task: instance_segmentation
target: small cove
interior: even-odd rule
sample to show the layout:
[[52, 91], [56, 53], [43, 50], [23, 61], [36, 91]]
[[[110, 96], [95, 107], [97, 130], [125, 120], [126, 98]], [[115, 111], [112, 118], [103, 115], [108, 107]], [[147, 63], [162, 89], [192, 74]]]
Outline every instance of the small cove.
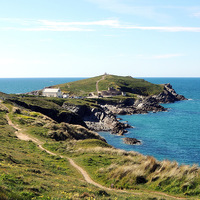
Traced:
[[[135, 115], [117, 116], [123, 119], [121, 121], [128, 121], [129, 124], [136, 128], [129, 129], [129, 132], [123, 136], [117, 136], [106, 133], [100, 132], [100, 135], [104, 137], [107, 141], [110, 144], [117, 148], [123, 149], [129, 151], [136, 151], [146, 155], [154, 156], [156, 159], [161, 160], [167, 159], [172, 161], [176, 161], [180, 164], [191, 164], [195, 163], [200, 165], [200, 78], [146, 78], [145, 80], [155, 83], [170, 83], [176, 91], [177, 93], [182, 94], [187, 98], [192, 100], [176, 102], [172, 104], [166, 104], [162, 106], [169, 109], [168, 112], [151, 113], [147, 114]], [[135, 146], [124, 144], [122, 138], [124, 137], [132, 137], [142, 141], [142, 145], [135, 145]]]
[[[168, 112], [151, 113], [143, 115], [136, 115], [118, 116], [124, 121], [128, 121], [129, 124], [135, 127], [134, 129], [129, 129], [129, 132], [123, 137], [133, 137], [142, 140], [142, 145], [133, 146], [124, 144], [121, 136], [112, 135], [109, 133], [99, 133], [106, 139], [108, 143], [114, 146], [114, 147], [130, 151], [136, 151], [146, 155], [154, 156], [158, 160], [168, 159], [169, 160], [175, 160], [181, 164], [191, 164], [196, 163], [200, 166], [200, 78], [143, 78], [150, 82], [159, 84], [166, 83], [170, 83], [176, 91], [178, 93], [191, 100], [178, 102], [171, 104], [165, 104], [164, 107], [169, 108]], [[12, 93], [23, 93], [35, 90], [41, 89], [47, 86], [79, 80], [83, 78], [69, 78], [0, 78], [0, 91], [11, 94]]]

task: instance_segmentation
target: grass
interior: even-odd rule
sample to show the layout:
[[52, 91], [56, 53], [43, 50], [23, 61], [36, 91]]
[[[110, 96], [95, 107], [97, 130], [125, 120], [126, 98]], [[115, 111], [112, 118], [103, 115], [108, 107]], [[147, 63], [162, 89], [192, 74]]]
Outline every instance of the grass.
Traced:
[[[37, 145], [32, 142], [28, 142], [17, 139], [14, 133], [15, 131], [8, 123], [5, 117], [8, 111], [4, 110], [0, 111], [0, 197], [3, 199], [86, 199], [172, 199], [155, 193], [148, 193], [148, 191], [160, 191], [175, 195], [184, 196], [190, 199], [197, 199], [200, 194], [200, 169], [196, 166], [179, 166], [176, 162], [164, 161], [160, 162], [151, 157], [142, 155], [135, 152], [127, 152], [123, 150], [115, 149], [103, 141], [96, 139], [77, 140], [73, 134], [82, 135], [92, 134], [84, 128], [80, 126], [68, 125], [64, 123], [57, 123], [40, 113], [26, 110], [21, 108], [17, 108], [12, 112], [8, 113], [13, 122], [18, 124], [22, 130], [44, 142], [44, 147], [60, 155], [71, 157], [91, 175], [92, 179], [103, 185], [110, 187], [112, 183], [114, 188], [132, 190], [141, 194], [137, 195], [102, 190], [86, 183], [81, 175], [71, 166], [67, 160], [58, 156], [53, 156], [39, 149]], [[62, 130], [66, 129], [68, 133], [72, 137], [62, 141], [57, 141], [47, 136], [50, 130]], [[12, 110], [12, 105], [10, 105], [10, 111]], [[19, 120], [24, 119], [23, 123]]]
[[120, 89], [121, 91], [128, 92], [143, 95], [147, 96], [148, 95], [152, 95], [161, 93], [163, 91], [163, 87], [161, 85], [153, 84], [144, 80], [145, 79], [135, 79], [129, 76], [124, 77], [120, 76], [119, 76], [110, 75], [106, 76], [105, 80], [103, 80], [99, 82], [101, 90], [107, 90], [108, 87], [110, 87], [109, 83], [110, 85], [110, 82], [112, 87], [113, 86], [115, 87], [113, 88]]
[[[32, 142], [22, 141], [16, 138], [13, 128], [9, 126], [5, 118], [5, 112], [0, 112], [0, 123], [1, 121], [0, 130], [1, 130], [0, 135], [0, 199], [5, 200], [22, 200], [24, 199], [29, 200], [40, 199], [44, 200], [51, 199], [91, 199], [114, 199], [118, 200], [127, 199], [149, 199], [152, 195], [148, 196], [141, 194], [141, 196], [137, 196], [130, 194], [117, 193], [103, 190], [86, 183], [83, 178], [69, 163], [66, 159], [50, 155], [44, 151], [42, 151]], [[59, 148], [64, 145], [71, 146], [76, 145], [74, 141], [58, 142], [51, 140], [47, 140]], [[94, 144], [89, 141], [87, 145], [86, 145], [87, 142], [79, 142], [80, 146], [90, 146]], [[93, 141], [100, 146], [107, 146], [107, 144], [100, 141]], [[69, 156], [72, 152], [67, 151]], [[10, 115], [14, 115], [11, 112]], [[14, 119], [17, 116], [13, 116]]]
[[35, 137], [41, 140], [48, 139], [53, 139], [57, 141], [63, 141], [72, 139], [76, 139], [77, 140], [90, 138], [101, 139], [101, 138], [98, 134], [83, 127], [79, 125], [75, 125], [64, 123], [66, 122], [58, 123], [42, 114], [37, 112], [30, 112], [27, 110], [21, 109], [17, 109], [15, 108], [13, 113], [9, 115], [15, 123], [19, 124], [22, 129], [26, 130], [26, 133]]
[[198, 196], [200, 195], [200, 169], [196, 166], [180, 166], [175, 162], [166, 161], [160, 162], [156, 161], [153, 157], [145, 156], [138, 154], [134, 152], [127, 152], [110, 148], [89, 148], [86, 150], [80, 149], [76, 154], [76, 161], [86, 169], [94, 179], [104, 185], [108, 186], [113, 183], [115, 188], [126, 189], [140, 189], [144, 188], [150, 190], [160, 191], [175, 195]]
[[79, 96], [88, 96], [88, 94], [92, 92], [94, 93], [98, 92], [96, 90], [96, 82], [99, 81], [99, 88], [100, 91], [104, 90], [108, 90], [109, 87], [112, 87], [118, 90], [132, 94], [136, 94], [148, 96], [146, 95], [152, 95], [161, 93], [163, 90], [163, 86], [155, 84], [150, 83], [142, 79], [136, 79], [129, 76], [122, 77], [124, 76], [107, 75], [104, 80], [98, 81], [104, 76], [99, 76], [87, 79], [85, 79], [73, 82], [62, 84], [54, 86], [55, 87], [60, 87], [61, 90], [66, 92], [67, 91], [71, 94], [73, 94]]
[[54, 87], [60, 87], [61, 91], [68, 91], [70, 94], [74, 94], [80, 96], [85, 96], [89, 93], [92, 92], [96, 92], [96, 82], [100, 79], [101, 79], [102, 76], [97, 76], [99, 77], [90, 78], [68, 83], [57, 85]]
[[55, 103], [48, 101], [48, 98], [42, 97], [21, 97], [23, 98], [19, 98], [19, 101], [26, 103], [29, 106], [36, 106], [48, 109], [55, 109], [59, 110], [61, 109], [60, 106]]
[[111, 148], [112, 146], [108, 144], [107, 143], [100, 140], [94, 139], [84, 139], [86, 140], [82, 140], [78, 142], [79, 149], [80, 148], [91, 148], [98, 147], [107, 148]]
[[57, 197], [61, 197], [63, 194], [57, 194], [57, 190], [64, 191], [66, 187], [72, 187], [73, 189], [72, 183], [77, 184], [77, 191], [80, 189], [81, 185], [76, 183], [76, 180], [79, 175], [70, 165], [67, 160], [58, 157], [52, 156], [38, 149], [37, 145], [31, 142], [22, 141], [16, 138], [14, 134], [14, 130], [5, 121], [5, 117], [1, 115], [1, 122], [4, 122], [4, 125], [1, 125], [0, 156], [0, 192], [2, 193], [1, 197], [4, 196], [4, 199], [31, 199], [36, 196], [37, 198], [41, 195], [50, 196], [55, 193]]

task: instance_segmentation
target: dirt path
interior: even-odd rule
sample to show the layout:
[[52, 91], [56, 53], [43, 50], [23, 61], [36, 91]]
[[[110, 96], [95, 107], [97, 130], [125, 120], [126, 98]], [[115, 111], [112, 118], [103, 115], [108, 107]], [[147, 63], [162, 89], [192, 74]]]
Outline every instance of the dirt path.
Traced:
[[98, 85], [101, 80], [104, 80], [107, 75], [103, 75], [101, 79], [96, 82], [96, 86], [97, 96], [99, 93], [99, 86]]
[[9, 125], [16, 129], [15, 133], [17, 137], [21, 140], [28, 141], [32, 141], [37, 144], [40, 149], [47, 152], [48, 153], [55, 156], [60, 156], [61, 158], [65, 158], [68, 159], [68, 160], [72, 166], [78, 170], [83, 176], [85, 180], [85, 181], [102, 189], [111, 191], [118, 192], [128, 193], [134, 195], [140, 195], [146, 193], [150, 193], [156, 195], [160, 195], [171, 198], [172, 199], [185, 199], [187, 198], [182, 198], [173, 196], [160, 192], [149, 191], [143, 190], [144, 193], [136, 193], [131, 191], [121, 190], [116, 189], [108, 188], [99, 184], [92, 180], [86, 171], [75, 163], [71, 158], [67, 157], [61, 156], [52, 152], [42, 147], [43, 142], [42, 142], [37, 139], [27, 135], [23, 133], [21, 132], [23, 132], [17, 125], [13, 124], [7, 113], [6, 117]]
[[18, 138], [25, 141], [32, 141], [37, 144], [40, 145], [44, 144], [43, 143], [37, 139], [29, 136], [26, 134], [22, 133], [22, 130], [16, 125], [14, 125], [8, 115], [7, 113], [6, 118], [7, 120], [9, 125], [11, 126], [16, 130], [15, 133]]
[[78, 172], [79, 170], [85, 179], [86, 181], [87, 182], [98, 187], [102, 189], [109, 190], [113, 190], [110, 188], [108, 188], [101, 185], [93, 181], [84, 169], [79, 166], [70, 158], [68, 158], [69, 161], [71, 165], [77, 169], [78, 169]]

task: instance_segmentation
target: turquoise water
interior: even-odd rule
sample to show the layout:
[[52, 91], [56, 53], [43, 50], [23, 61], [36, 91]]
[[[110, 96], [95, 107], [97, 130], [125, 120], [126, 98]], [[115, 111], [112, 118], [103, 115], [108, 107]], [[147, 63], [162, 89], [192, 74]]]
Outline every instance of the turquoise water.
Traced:
[[186, 101], [182, 101], [171, 104], [162, 105], [170, 110], [167, 112], [151, 113], [147, 114], [127, 116], [118, 116], [124, 120], [121, 121], [128, 121], [129, 124], [135, 127], [134, 129], [129, 129], [129, 133], [124, 136], [129, 137], [133, 137], [138, 139], [142, 141], [142, 145], [138, 146], [133, 146], [124, 144], [122, 140], [123, 136], [116, 136], [106, 133], [100, 133], [107, 141], [110, 144], [117, 148], [124, 149], [130, 151], [137, 151], [145, 155], [150, 155], [155, 157], [159, 160], [163, 160], [166, 159], [171, 160], [175, 160], [181, 164], [191, 164], [195, 163], [200, 165], [200, 78], [147, 78], [145, 79], [153, 83], [171, 83], [173, 87], [178, 93], [182, 94], [190, 100]]
[[[123, 120], [121, 121], [129, 121], [127, 122], [136, 128], [128, 130], [130, 131], [125, 136], [136, 138], [142, 141], [142, 145], [138, 146], [133, 146], [124, 144], [122, 139], [124, 136], [117, 136], [106, 132], [100, 133], [107, 141], [107, 142], [115, 147], [131, 151], [137, 151], [145, 155], [150, 155], [155, 157], [159, 160], [167, 159], [170, 160], [175, 160], [181, 164], [191, 164], [196, 163], [200, 165], [200, 78], [144, 78], [148, 81], [155, 83], [171, 83], [177, 93], [182, 94], [190, 100], [186, 101], [177, 102], [173, 104], [165, 104], [164, 107], [169, 108], [169, 112], [151, 113], [142, 115], [120, 116]], [[44, 88], [46, 86], [79, 80], [83, 78], [16, 78], [12, 79], [6, 78], [0, 80], [0, 91], [7, 93], [23, 93]]]

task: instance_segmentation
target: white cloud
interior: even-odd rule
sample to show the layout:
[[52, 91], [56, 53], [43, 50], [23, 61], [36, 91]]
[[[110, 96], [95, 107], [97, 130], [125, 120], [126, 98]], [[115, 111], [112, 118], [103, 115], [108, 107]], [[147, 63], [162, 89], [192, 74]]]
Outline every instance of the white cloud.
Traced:
[[56, 21], [42, 20], [38, 20], [38, 22], [44, 25], [52, 27], [57, 27], [61, 26], [59, 27], [68, 26], [77, 26], [75, 25], [84, 26], [91, 26], [95, 25], [100, 26], [117, 26], [119, 25], [119, 21], [117, 20], [102, 20], [98, 21], [84, 22], [62, 22]]
[[43, 20], [37, 20], [29, 19], [31, 20], [23, 19], [5, 19], [1, 18], [0, 21], [7, 22], [4, 26], [1, 26], [0, 30], [8, 30], [29, 31], [57, 31], [59, 32], [76, 31], [80, 32], [85, 31], [95, 31], [97, 27], [106, 27], [119, 29], [140, 30], [150, 30], [154, 31], [173, 32], [200, 32], [200, 27], [189, 27], [177, 26], [173, 27], [157, 26], [141, 26], [127, 25], [127, 23], [120, 22], [119, 20], [111, 19], [95, 21], [77, 21], [71, 22]]
[[151, 55], [147, 55], [139, 54], [135, 56], [136, 58], [143, 59], [168, 59], [173, 58], [185, 56], [182, 54], [165, 54]]
[[18, 28], [15, 30], [24, 31], [52, 31], [63, 32], [76, 31], [80, 32], [85, 31], [95, 31], [92, 29], [85, 29], [73, 27], [43, 27], [39, 28], [41, 27], [38, 27], [34, 28]]
[[59, 31], [63, 32], [70, 31], [93, 31], [96, 29], [90, 28], [85, 28], [88, 27], [101, 26], [114, 27], [118, 27], [119, 25], [119, 21], [117, 20], [113, 20], [107, 19], [109, 20], [89, 21], [85, 21], [87, 22], [82, 21], [68, 22], [59, 21], [41, 20], [35, 20], [29, 19], [31, 20], [23, 19], [15, 19], [1, 18], [0, 21], [6, 22], [7, 23], [3, 26], [5, 27], [1, 26], [1, 30], [9, 30], [28, 31]]
[[181, 54], [164, 54], [162, 55], [155, 55], [151, 57], [154, 59], [165, 59], [177, 57], [181, 57], [185, 55]]
[[154, 30], [158, 31], [173, 32], [200, 32], [200, 27], [161, 27], [157, 26], [159, 27], [149, 26], [121, 26], [118, 28], [125, 29], [129, 29], [144, 30]]

